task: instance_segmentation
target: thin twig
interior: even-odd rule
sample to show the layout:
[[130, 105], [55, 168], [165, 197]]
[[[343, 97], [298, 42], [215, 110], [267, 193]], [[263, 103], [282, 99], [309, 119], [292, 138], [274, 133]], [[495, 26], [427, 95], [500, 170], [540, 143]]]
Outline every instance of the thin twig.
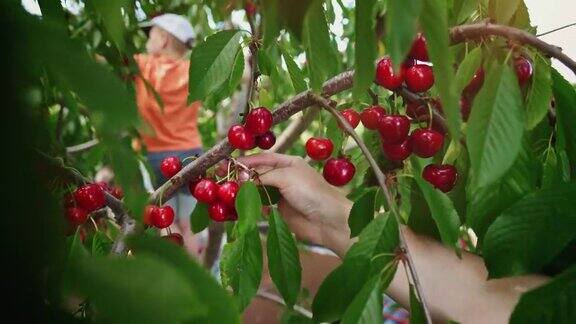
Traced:
[[330, 101], [327, 99], [315, 94], [311, 94], [310, 97], [318, 104], [330, 112], [344, 128], [347, 133], [351, 136], [358, 145], [372, 168], [379, 184], [382, 189], [388, 203], [391, 213], [395, 216], [398, 225], [400, 241], [400, 248], [407, 258], [408, 263], [408, 267], [418, 294], [422, 303], [425, 315], [428, 323], [433, 323], [423, 292], [422, 286], [418, 276], [402, 228], [401, 218], [398, 212], [396, 204], [386, 183], [386, 177], [380, 169], [376, 161], [362, 140], [342, 115], [332, 106]]
[[576, 26], [576, 23], [572, 23], [554, 29], [546, 32], [540, 33], [542, 34], [537, 34], [536, 37], [540, 37], [549, 34], [574, 26]]

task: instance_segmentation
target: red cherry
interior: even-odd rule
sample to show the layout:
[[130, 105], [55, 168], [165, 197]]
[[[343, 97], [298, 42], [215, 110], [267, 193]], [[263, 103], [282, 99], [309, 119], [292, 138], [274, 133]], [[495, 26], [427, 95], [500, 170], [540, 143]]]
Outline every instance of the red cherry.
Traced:
[[234, 221], [238, 220], [238, 216], [237, 212], [235, 208], [231, 208], [233, 209], [229, 209], [229, 210], [227, 218], [228, 221]]
[[268, 131], [262, 135], [256, 137], [256, 142], [257, 146], [261, 149], [266, 150], [270, 149], [275, 143], [276, 141], [276, 138], [272, 131]]
[[111, 188], [107, 182], [103, 181], [99, 181], [95, 183], [104, 191], [109, 192], [111, 191]]
[[179, 172], [182, 168], [182, 164], [179, 158], [175, 156], [169, 156], [165, 158], [161, 162], [160, 166], [160, 170], [163, 176], [168, 179], [171, 178]]
[[412, 58], [422, 61], [427, 61], [429, 60], [428, 55], [426, 44], [426, 40], [423, 34], [422, 33], [418, 33], [414, 41], [413, 41], [411, 49], [409, 55]]
[[380, 133], [383, 142], [391, 144], [398, 143], [403, 141], [407, 138], [410, 128], [410, 121], [406, 116], [402, 115], [384, 115], [380, 120], [380, 125], [378, 129]]
[[459, 102], [461, 114], [464, 121], [467, 121], [469, 117], [471, 110], [471, 104], [470, 100], [466, 95], [462, 95]]
[[247, 15], [250, 16], [254, 16], [256, 12], [257, 8], [256, 4], [253, 2], [249, 0], [247, 0], [245, 6], [245, 10]]
[[159, 207], [157, 213], [153, 213], [152, 215], [151, 222], [153, 226], [158, 228], [161, 229], [165, 228], [169, 226], [173, 223], [175, 215], [174, 214], [174, 210], [169, 206], [165, 206], [163, 207]]
[[245, 125], [246, 130], [250, 132], [255, 135], [262, 135], [268, 131], [271, 127], [273, 122], [273, 117], [271, 112], [267, 108], [263, 107], [258, 108], [254, 109], [249, 112], [246, 118]]
[[384, 108], [380, 106], [372, 106], [363, 110], [360, 116], [363, 125], [368, 129], [374, 130], [377, 129], [380, 123], [380, 119], [387, 113]]
[[472, 78], [468, 84], [463, 91], [466, 95], [471, 96], [473, 96], [478, 93], [479, 90], [482, 86], [484, 81], [485, 75], [485, 73], [483, 67], [479, 67], [474, 74]]
[[409, 90], [417, 93], [424, 92], [430, 89], [434, 84], [434, 77], [432, 69], [430, 66], [422, 64], [418, 64], [411, 67], [406, 70], [405, 79], [406, 84]]
[[222, 202], [231, 207], [235, 206], [235, 203], [236, 197], [240, 187], [238, 183], [234, 181], [227, 181], [220, 185], [219, 187], [217, 195], [218, 200]]
[[147, 205], [144, 210], [143, 221], [143, 223], [149, 226], [153, 226], [152, 220], [158, 217], [157, 215], [160, 211], [158, 206], [154, 205]]
[[122, 199], [124, 197], [124, 193], [122, 188], [118, 186], [113, 186], [110, 192], [112, 196], [113, 196], [118, 199]]
[[349, 109], [346, 109], [341, 113], [344, 118], [351, 126], [354, 130], [357, 127], [360, 121], [360, 114], [353, 109], [351, 108], [347, 108]]
[[192, 180], [188, 183], [188, 187], [191, 194], [194, 194], [194, 190], [196, 186], [202, 179], [203, 178], [199, 177], [194, 180]]
[[209, 217], [214, 221], [219, 222], [227, 221], [229, 213], [229, 209], [225, 203], [218, 201], [209, 205], [208, 210]]
[[74, 226], [78, 226], [84, 224], [87, 220], [89, 215], [87, 211], [83, 209], [75, 207], [68, 207], [70, 208], [66, 208], [66, 212], [65, 214], [67, 219], [70, 224]]
[[335, 186], [341, 186], [345, 185], [353, 179], [356, 170], [354, 164], [350, 162], [347, 158], [330, 158], [325, 163], [323, 171], [323, 175], [326, 181], [331, 184]]
[[387, 89], [392, 90], [396, 89], [401, 86], [404, 80], [404, 74], [405, 66], [402, 65], [400, 69], [397, 73], [394, 72], [391, 60], [388, 56], [378, 62], [376, 73], [376, 82], [381, 86]]
[[217, 198], [219, 188], [217, 184], [213, 180], [209, 179], [202, 179], [194, 186], [192, 194], [198, 201], [208, 204], [214, 202]]
[[78, 206], [79, 207], [86, 210], [89, 213], [100, 208], [104, 207], [105, 203], [105, 197], [104, 192], [100, 186], [96, 184], [87, 184], [80, 187], [74, 192], [74, 198]]
[[406, 113], [410, 118], [415, 119], [424, 120], [428, 118], [429, 112], [427, 105], [425, 103], [417, 102], [409, 102], [406, 106]]
[[382, 143], [384, 154], [388, 160], [400, 162], [404, 160], [409, 157], [412, 152], [410, 146], [408, 137], [404, 141], [398, 144], [392, 144]]
[[423, 178], [430, 183], [436, 188], [444, 192], [449, 192], [454, 187], [457, 180], [457, 171], [455, 167], [451, 165], [436, 165], [430, 164], [424, 168], [422, 175]]
[[307, 154], [310, 158], [314, 160], [321, 161], [326, 159], [331, 156], [333, 149], [333, 144], [331, 140], [327, 138], [319, 138], [313, 137], [308, 139], [305, 146]]
[[178, 246], [183, 246], [184, 243], [182, 235], [178, 233], [171, 233], [169, 234], [163, 237], [163, 238], [177, 245]]
[[255, 138], [253, 134], [247, 130], [244, 126], [238, 125], [234, 125], [229, 129], [227, 137], [230, 144], [233, 148], [243, 150], [249, 150], [255, 148], [256, 144], [255, 143]]
[[520, 85], [521, 86], [525, 85], [531, 78], [533, 73], [533, 69], [532, 64], [529, 60], [524, 57], [518, 57], [517, 59], [516, 57], [514, 64], [517, 77], [518, 81]]
[[425, 128], [421, 128], [413, 131], [410, 138], [410, 142], [412, 150], [417, 156], [424, 158], [430, 157], [436, 154], [442, 147], [444, 143], [444, 135], [434, 130]]

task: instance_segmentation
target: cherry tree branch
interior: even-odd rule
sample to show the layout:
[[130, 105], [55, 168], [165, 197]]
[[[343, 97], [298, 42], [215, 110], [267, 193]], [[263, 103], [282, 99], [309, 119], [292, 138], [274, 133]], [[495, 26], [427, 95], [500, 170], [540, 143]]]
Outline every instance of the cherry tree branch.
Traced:
[[413, 280], [415, 288], [421, 300], [426, 318], [428, 323], [433, 323], [431, 317], [423, 292], [422, 286], [413, 262], [411, 254], [408, 248], [402, 226], [402, 223], [397, 208], [395, 200], [394, 200], [386, 183], [386, 178], [376, 161], [363, 141], [346, 120], [333, 106], [331, 102], [327, 99], [315, 94], [310, 94], [310, 97], [321, 106], [330, 112], [344, 128], [346, 132], [351, 136], [360, 148], [374, 172], [378, 182], [383, 191], [391, 212], [396, 218], [398, 226], [400, 242], [400, 247], [404, 255], [406, 255], [408, 268]]

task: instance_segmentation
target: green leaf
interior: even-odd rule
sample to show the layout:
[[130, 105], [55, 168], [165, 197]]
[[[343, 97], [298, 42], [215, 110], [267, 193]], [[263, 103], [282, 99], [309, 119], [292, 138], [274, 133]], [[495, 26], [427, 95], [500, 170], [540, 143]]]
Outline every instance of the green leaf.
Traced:
[[109, 254], [113, 243], [104, 233], [98, 231], [92, 236], [91, 245], [91, 256], [105, 256]]
[[226, 244], [221, 261], [222, 277], [223, 284], [229, 286], [233, 289], [234, 294], [237, 298], [240, 311], [244, 310], [249, 304], [251, 300], [256, 294], [261, 281], [263, 261], [262, 250], [259, 233], [257, 228], [253, 228], [233, 242]]
[[266, 185], [262, 185], [257, 187], [260, 195], [261, 202], [263, 206], [268, 206], [275, 205], [279, 202], [282, 197], [279, 191], [276, 187]]
[[91, 0], [89, 3], [100, 16], [107, 32], [118, 48], [119, 50], [123, 51], [125, 47], [124, 35], [125, 31], [124, 19], [122, 15], [122, 10], [130, 10], [129, 1], [125, 0], [104, 1], [100, 0]]
[[423, 305], [417, 296], [414, 287], [411, 283], [409, 287], [410, 301], [410, 323], [417, 324], [423, 323], [427, 323], [426, 319]]
[[304, 19], [303, 30], [303, 36], [306, 52], [307, 60], [310, 70], [310, 85], [313, 90], [320, 92], [322, 85], [335, 70], [337, 65], [337, 60], [333, 51], [328, 28], [325, 16], [322, 0], [314, 0], [309, 6]]
[[[389, 1], [386, 16], [386, 36], [384, 40], [388, 52], [394, 65], [394, 70], [398, 71], [402, 62], [404, 61], [410, 49], [416, 34], [418, 19], [422, 11], [425, 1], [421, 0], [406, 0], [404, 1]], [[366, 15], [362, 16], [356, 15], [356, 24], [360, 21], [366, 20], [374, 22], [373, 15], [368, 20]], [[372, 33], [369, 37], [374, 38], [374, 32], [372, 28]], [[361, 1], [356, 4], [358, 5], [365, 1]], [[357, 30], [355, 35], [359, 36]], [[373, 67], [372, 63], [369, 67]], [[365, 34], [363, 37], [367, 37]]]
[[159, 259], [173, 266], [186, 279], [178, 283], [181, 285], [187, 283], [202, 297], [202, 304], [207, 305], [206, 311], [201, 318], [197, 318], [194, 323], [240, 323], [240, 319], [234, 301], [228, 292], [217, 282], [212, 273], [203, 267], [190, 257], [184, 249], [178, 247], [164, 239], [141, 236], [130, 239], [129, 243], [138, 254], [150, 255]]
[[374, 219], [374, 209], [375, 197], [377, 189], [375, 188], [371, 188], [364, 192], [354, 203], [349, 215], [348, 222], [351, 232], [350, 236], [351, 238], [359, 235], [362, 230]]
[[354, 55], [355, 55], [354, 62], [355, 72], [354, 76], [353, 97], [357, 100], [370, 86], [374, 82], [375, 72], [374, 62], [376, 58], [377, 48], [377, 43], [375, 31], [375, 8], [376, 0], [366, 0], [356, 2], [355, 15], [355, 38], [354, 43], [355, 48]]
[[460, 4], [459, 11], [455, 12], [456, 20], [456, 24], [459, 24], [465, 21], [471, 17], [471, 16], [478, 7], [478, 1], [476, 0], [462, 0], [458, 1]]
[[80, 228], [77, 228], [75, 234], [67, 239], [68, 243], [68, 247], [67, 254], [68, 254], [67, 261], [70, 264], [77, 261], [90, 256], [90, 253], [86, 249], [82, 243], [80, 232]]
[[520, 275], [539, 271], [548, 263], [572, 240], [576, 237], [576, 200], [576, 183], [559, 185], [552, 189], [539, 191], [524, 198], [505, 211], [489, 228], [484, 241], [484, 258], [491, 278], [499, 278], [507, 276]]
[[236, 230], [239, 236], [243, 235], [256, 227], [257, 221], [261, 218], [262, 205], [258, 189], [254, 183], [250, 182], [245, 182], [241, 186], [237, 196], [235, 204], [238, 215], [238, 220], [236, 224]]
[[502, 24], [507, 25], [514, 14], [518, 8], [521, 1], [519, 0], [491, 0], [489, 3], [489, 11], [490, 17], [494, 19], [498, 23]]
[[447, 195], [441, 191], [433, 187], [432, 185], [422, 178], [422, 171], [427, 162], [414, 156], [411, 161], [414, 169], [414, 178], [424, 197], [430, 209], [431, 215], [435, 222], [438, 228], [442, 242], [449, 247], [454, 247], [458, 239], [460, 224], [460, 219], [458, 214], [454, 207], [453, 203]]
[[346, 253], [345, 260], [357, 258], [365, 258], [371, 260], [374, 258], [375, 264], [374, 268], [378, 270], [393, 259], [393, 255], [383, 255], [386, 254], [393, 254], [399, 243], [398, 225], [394, 217], [386, 213], [375, 218], [369, 225], [364, 228], [357, 241]]
[[547, 189], [552, 188], [564, 182], [562, 174], [557, 155], [553, 147], [549, 147], [545, 153], [545, 159], [543, 164], [542, 181], [541, 189]]
[[85, 260], [78, 264], [74, 272], [74, 285], [79, 293], [87, 297], [96, 308], [101, 321], [132, 322], [144, 323], [177, 322], [189, 321], [205, 313], [207, 309], [202, 297], [195, 291], [191, 285], [184, 284], [187, 280], [186, 276], [174, 267], [156, 258], [140, 256], [132, 259], [93, 258]]
[[297, 94], [298, 93], [303, 92], [307, 90], [307, 87], [302, 70], [298, 67], [293, 58], [290, 54], [283, 46], [279, 46], [280, 51], [281, 50], [283, 58], [286, 63], [287, 67], [291, 80], [293, 86]]
[[245, 66], [244, 54], [242, 50], [238, 50], [234, 62], [232, 70], [230, 76], [228, 84], [228, 90], [227, 94], [229, 93], [233, 93], [241, 82]]
[[277, 12], [277, 0], [262, 0], [260, 2], [262, 9], [262, 17], [263, 39], [263, 44], [264, 48], [268, 48], [276, 43], [276, 39], [280, 31], [279, 18]]
[[209, 225], [210, 219], [208, 213], [208, 206], [209, 205], [197, 202], [195, 207], [191, 213], [190, 218], [191, 228], [193, 233], [198, 233], [204, 230]]
[[204, 42], [195, 47], [190, 58], [189, 83], [189, 91], [188, 102], [192, 102], [198, 100], [202, 100], [219, 89], [230, 77], [238, 51], [241, 50], [240, 43], [242, 32], [237, 30], [225, 30], [216, 33], [207, 38]]
[[382, 322], [383, 294], [380, 286], [381, 282], [379, 276], [375, 276], [364, 285], [360, 291], [355, 297], [350, 305], [346, 310], [340, 323], [344, 324], [351, 323], [349, 324], [364, 323], [369, 324]]
[[576, 266], [573, 266], [556, 277], [551, 281], [542, 286], [529, 291], [522, 295], [511, 316], [510, 321], [511, 324], [521, 324], [562, 323], [576, 323]]
[[558, 141], [562, 141], [566, 144], [562, 147], [559, 148], [565, 149], [567, 154], [573, 166], [576, 162], [576, 129], [573, 124], [576, 119], [576, 91], [569, 82], [565, 80], [563, 76], [555, 69], [552, 70], [553, 90], [557, 115]]
[[495, 62], [488, 72], [486, 81], [474, 101], [467, 132], [467, 145], [470, 154], [471, 168], [474, 177], [472, 188], [479, 188], [492, 184], [502, 177], [515, 161], [521, 147], [524, 127], [524, 113], [520, 91], [515, 74], [507, 64], [501, 65]]
[[450, 40], [448, 32], [447, 11], [446, 2], [443, 0], [426, 0], [420, 16], [420, 20], [427, 42], [427, 46], [429, 57], [434, 66], [433, 67], [435, 82], [435, 86], [438, 90], [445, 114], [449, 133], [453, 140], [460, 140], [460, 129], [462, 121], [459, 104], [459, 93], [456, 92], [453, 86], [454, 78], [454, 74], [453, 70], [454, 60], [452, 53], [449, 49]]
[[456, 93], [462, 93], [462, 92], [472, 79], [475, 73], [481, 65], [482, 61], [482, 51], [480, 47], [476, 47], [467, 54], [462, 62], [458, 68], [456, 75]]
[[301, 280], [301, 272], [302, 270], [299, 258], [299, 253], [295, 241], [284, 220], [277, 214], [276, 210], [273, 210], [269, 219], [269, 230], [267, 240], [267, 244], [268, 266], [271, 278], [287, 305], [291, 307], [295, 304], [300, 290]]
[[545, 117], [550, 105], [552, 94], [552, 85], [550, 73], [550, 64], [549, 59], [545, 59], [540, 55], [536, 55], [534, 62], [534, 72], [531, 84], [526, 97], [526, 129], [532, 129]]

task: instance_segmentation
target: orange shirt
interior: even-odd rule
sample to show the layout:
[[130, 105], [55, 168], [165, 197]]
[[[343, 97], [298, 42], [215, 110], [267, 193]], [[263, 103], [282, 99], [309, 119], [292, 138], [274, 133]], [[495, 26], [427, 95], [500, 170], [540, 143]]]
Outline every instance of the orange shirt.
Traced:
[[135, 58], [142, 75], [161, 97], [164, 105], [163, 111], [157, 102], [152, 91], [149, 91], [144, 81], [139, 77], [135, 78], [136, 98], [139, 113], [146, 125], [140, 130], [140, 135], [149, 152], [179, 150], [186, 150], [203, 147], [197, 124], [198, 113], [202, 104], [198, 101], [187, 106], [189, 66], [189, 60], [182, 59], [178, 60], [163, 56], [138, 54]]

